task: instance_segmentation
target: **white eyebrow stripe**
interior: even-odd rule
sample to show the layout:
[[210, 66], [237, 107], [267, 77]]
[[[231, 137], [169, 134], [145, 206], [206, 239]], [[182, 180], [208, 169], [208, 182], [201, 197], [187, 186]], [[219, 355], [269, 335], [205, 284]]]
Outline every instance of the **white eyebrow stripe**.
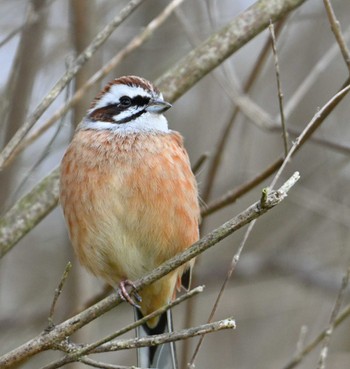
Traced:
[[107, 93], [103, 94], [96, 104], [93, 108], [89, 110], [89, 114], [94, 110], [111, 104], [115, 104], [119, 102], [120, 98], [123, 96], [128, 96], [132, 98], [140, 95], [146, 97], [150, 97], [153, 95], [149, 92], [140, 87], [136, 86], [132, 86], [117, 84], [118, 85], [113, 85]]

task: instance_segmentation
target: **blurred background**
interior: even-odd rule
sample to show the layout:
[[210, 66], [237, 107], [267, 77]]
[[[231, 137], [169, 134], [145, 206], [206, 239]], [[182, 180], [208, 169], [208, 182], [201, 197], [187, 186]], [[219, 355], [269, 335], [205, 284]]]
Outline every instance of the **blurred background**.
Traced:
[[[283, 203], [259, 219], [246, 245], [214, 318], [216, 320], [233, 316], [238, 329], [207, 335], [196, 361], [197, 368], [282, 368], [295, 354], [301, 334], [308, 343], [326, 327], [350, 258], [350, 196], [349, 191], [350, 119], [349, 96], [334, 110], [314, 136], [290, 162], [280, 179], [279, 185], [297, 169], [302, 177]], [[88, 45], [96, 33], [129, 2], [108, 0], [1, 0], [0, 5], [0, 108], [3, 118], [0, 123], [0, 147], [4, 146], [81, 51]], [[234, 91], [242, 91], [271, 33], [266, 29], [198, 83], [177, 101], [167, 115], [171, 128], [182, 133], [193, 164], [205, 153], [210, 153], [197, 175], [200, 191], [206, 203], [251, 180], [283, 154], [283, 140], [277, 124], [267, 127], [238, 113], [227, 136], [227, 142], [210, 194], [207, 187], [211, 162], [219, 141], [235, 110]], [[147, 41], [121, 61], [104, 80], [93, 87], [76, 106], [29, 145], [0, 176], [0, 203], [2, 215], [59, 163], [77, 124], [84, 115], [91, 100], [104, 84], [117, 76], [135, 74], [154, 81], [191, 50], [253, 3], [247, 0], [198, 0], [184, 2]], [[78, 311], [105, 286], [81, 268], [71, 250], [61, 210], [59, 206], [0, 260], [0, 355], [38, 334], [45, 328], [54, 291], [69, 260], [74, 266], [55, 311], [54, 322], [59, 323]], [[333, 35], [322, 1], [308, 0], [276, 27], [278, 52], [287, 128], [300, 133], [314, 115], [340, 88], [349, 74]], [[205, 323], [231, 262], [246, 231], [242, 229], [203, 254], [198, 260], [195, 272], [195, 284], [206, 284], [205, 292], [186, 305], [175, 308], [175, 328]], [[111, 36], [39, 120], [30, 133], [36, 132], [67, 99], [164, 9], [169, 1], [149, 0], [143, 3]], [[269, 46], [266, 58], [258, 63], [261, 69], [247, 95], [278, 123], [279, 111], [273, 53]], [[122, 304], [84, 328], [72, 338], [78, 342], [91, 342], [122, 327], [133, 319], [132, 309], [126, 304]], [[203, 219], [201, 230], [203, 236], [260, 198], [261, 189], [271, 182], [272, 176], [232, 204]], [[349, 318], [333, 333], [327, 364], [331, 369], [348, 369], [350, 365], [350, 322]], [[350, 36], [350, 1], [334, 0], [332, 3], [345, 35]], [[136, 355], [132, 350], [97, 357], [103, 361], [124, 365], [136, 365]], [[20, 367], [37, 368], [59, 357], [59, 353], [49, 352], [37, 356]], [[198, 338], [178, 344], [181, 367], [189, 360]], [[301, 363], [300, 368], [316, 368], [320, 353], [320, 345]], [[82, 364], [71, 364], [70, 368], [83, 368]], [[348, 291], [343, 305], [350, 300]]]

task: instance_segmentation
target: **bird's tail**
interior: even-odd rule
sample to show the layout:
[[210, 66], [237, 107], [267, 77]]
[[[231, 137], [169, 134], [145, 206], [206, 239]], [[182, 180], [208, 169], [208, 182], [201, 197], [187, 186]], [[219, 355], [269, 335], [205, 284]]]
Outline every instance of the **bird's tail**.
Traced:
[[[170, 342], [156, 346], [148, 347], [138, 348], [137, 353], [138, 366], [142, 368], [174, 369], [178, 369], [174, 342]], [[171, 310], [170, 309], [161, 315], [158, 323], [155, 328], [151, 328], [146, 325], [140, 326], [135, 330], [138, 338], [169, 332], [173, 332], [173, 326]], [[143, 318], [141, 312], [135, 308], [135, 319]]]

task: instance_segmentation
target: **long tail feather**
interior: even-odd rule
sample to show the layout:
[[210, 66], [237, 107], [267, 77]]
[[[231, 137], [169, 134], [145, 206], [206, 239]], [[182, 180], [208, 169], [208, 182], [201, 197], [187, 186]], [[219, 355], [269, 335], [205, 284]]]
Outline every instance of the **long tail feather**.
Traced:
[[[137, 351], [137, 365], [142, 368], [174, 369], [178, 368], [176, 356], [175, 343], [171, 342], [157, 346], [140, 348]], [[146, 325], [138, 327], [136, 330], [137, 337], [144, 337], [173, 331], [172, 315], [171, 310], [167, 310], [164, 314], [161, 315], [158, 325], [152, 329]], [[135, 308], [135, 319], [143, 318], [141, 312]]]

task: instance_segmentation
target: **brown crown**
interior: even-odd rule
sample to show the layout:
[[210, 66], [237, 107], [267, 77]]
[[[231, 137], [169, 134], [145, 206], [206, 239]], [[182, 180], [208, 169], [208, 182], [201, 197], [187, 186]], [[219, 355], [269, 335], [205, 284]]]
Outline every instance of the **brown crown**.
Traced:
[[159, 91], [152, 83], [145, 79], [137, 76], [129, 75], [131, 76], [123, 76], [115, 79], [109, 82], [98, 94], [92, 102], [90, 106], [90, 109], [94, 108], [97, 102], [101, 97], [103, 95], [108, 92], [113, 85], [124, 84], [124, 85], [141, 87], [142, 88], [147, 91], [153, 92], [157, 94], [161, 93]]

